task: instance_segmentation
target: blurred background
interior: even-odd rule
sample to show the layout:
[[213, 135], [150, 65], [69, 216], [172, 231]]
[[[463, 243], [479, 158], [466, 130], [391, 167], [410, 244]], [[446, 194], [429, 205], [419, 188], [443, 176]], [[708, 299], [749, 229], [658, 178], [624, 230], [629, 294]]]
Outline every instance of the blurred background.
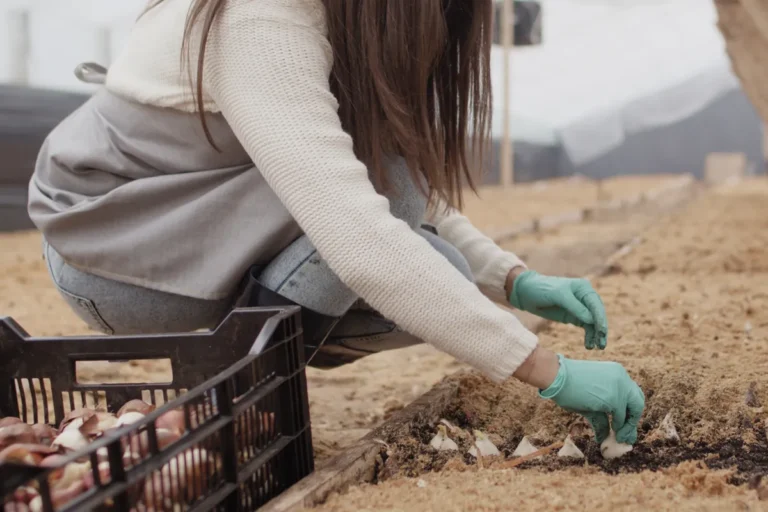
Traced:
[[[691, 173], [701, 178], [708, 153], [735, 153], [745, 160], [747, 174], [764, 173], [763, 133], [761, 120], [731, 70], [714, 2], [701, 0], [547, 0], [506, 2], [508, 15], [498, 0], [492, 63], [494, 95], [494, 151], [482, 179], [485, 185], [518, 183], [579, 175], [594, 179], [623, 175]], [[96, 86], [80, 83], [72, 73], [77, 64], [89, 60], [108, 67], [118, 53], [146, 0], [110, 2], [95, 0], [0, 0], [0, 125], [0, 216], [25, 223], [25, 190], [40, 143], [53, 126], [85, 100]], [[504, 47], [505, 38], [515, 46]]]
[[[609, 272], [595, 282], [608, 310], [613, 338], [621, 348], [602, 357], [619, 357], [647, 389], [648, 411], [642, 427], [656, 426], [672, 410], [683, 442], [658, 461], [699, 460], [706, 445], [717, 455], [727, 446], [729, 458], [706, 458], [718, 467], [741, 457], [752, 471], [766, 472], [765, 411], [746, 405], [747, 388], [765, 399], [768, 380], [768, 264], [768, 182], [765, 175], [763, 119], [768, 120], [768, 3], [752, 0], [507, 0], [496, 2], [492, 67], [494, 102], [493, 149], [478, 195], [467, 194], [464, 212], [483, 233], [543, 274], [575, 277]], [[42, 237], [26, 216], [27, 187], [41, 143], [51, 130], [98, 89], [75, 79], [74, 67], [88, 61], [109, 67], [123, 48], [135, 19], [148, 0], [0, 0], [0, 318], [8, 315], [36, 337], [93, 334], [55, 289], [41, 255]], [[385, 352], [329, 372], [308, 370], [314, 453], [319, 465], [347, 448], [447, 376], [467, 367], [426, 344], [399, 351]], [[614, 496], [624, 507], [628, 496], [639, 501], [638, 510], [654, 509], [655, 498], [688, 510], [735, 510], [725, 503], [757, 503], [756, 491], [727, 486], [724, 475], [699, 473], [711, 484], [691, 491], [686, 482], [695, 474], [684, 468], [675, 478], [661, 471], [663, 490], [629, 473], [588, 485], [570, 483], [576, 472], [541, 472], [534, 487], [549, 490], [529, 503], [542, 510], [542, 497], [565, 503], [587, 503], [581, 491], [617, 483], [625, 491]], [[511, 443], [517, 434], [559, 430], [562, 416], [530, 413], [538, 406], [515, 390], [507, 401], [498, 399], [511, 388], [487, 387], [466, 373], [468, 412], [484, 427], [495, 424]], [[84, 382], [169, 382], [167, 361], [145, 359], [124, 364], [96, 361], [85, 369]], [[509, 495], [480, 473], [467, 473], [466, 486], [445, 494], [445, 484], [432, 484], [420, 494], [439, 490], [455, 509], [458, 495], [503, 498], [489, 507], [508, 508]], [[582, 334], [564, 327], [541, 330], [542, 343], [565, 354], [580, 350]], [[528, 328], [539, 325], [537, 316], [516, 312]], [[469, 402], [493, 403], [486, 414]], [[601, 492], [597, 498], [606, 504], [610, 493]], [[366, 508], [378, 500], [367, 495]], [[522, 421], [510, 420], [520, 410]]]

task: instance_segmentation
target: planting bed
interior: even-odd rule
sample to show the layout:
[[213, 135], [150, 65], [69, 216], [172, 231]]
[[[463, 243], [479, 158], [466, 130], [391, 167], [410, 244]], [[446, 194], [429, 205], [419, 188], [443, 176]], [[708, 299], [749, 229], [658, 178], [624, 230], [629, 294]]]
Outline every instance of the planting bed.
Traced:
[[[425, 392], [445, 376], [462, 368], [461, 364], [427, 345], [365, 358], [355, 364], [330, 371], [308, 370], [314, 442], [318, 464], [356, 441], [395, 412]], [[14, 234], [0, 234], [0, 315], [13, 317], [32, 334], [42, 336], [88, 334], [87, 328], [68, 308], [51, 284], [41, 254], [41, 241], [38, 232], [23, 232]], [[546, 234], [529, 234], [505, 245], [508, 249], [522, 253], [532, 267], [555, 274], [581, 275], [589, 271], [622, 243], [627, 241], [655, 216], [649, 204], [636, 212], [619, 212], [613, 219], [563, 227]], [[167, 379], [170, 369], [167, 361], [135, 361], [125, 364], [89, 363], [78, 377], [95, 382], [112, 382], [161, 381]], [[541, 210], [541, 203], [561, 205], [566, 181], [560, 180], [552, 184], [527, 185], [539, 189], [538, 193], [529, 197], [513, 197], [517, 213]], [[606, 181], [606, 185], [628, 192], [636, 186], [638, 192], [663, 185], [670, 180], [625, 177]], [[485, 201], [487, 210], [495, 209], [503, 198]], [[583, 182], [569, 184], [572, 193], [584, 186], [595, 186]], [[475, 205], [474, 211], [478, 216], [484, 212]]]
[[[603, 353], [584, 351], [580, 331], [560, 324], [547, 327], [540, 335], [541, 343], [571, 357], [615, 360], [624, 364], [646, 393], [647, 403], [636, 450], [619, 459], [607, 462], [577, 418], [538, 398], [533, 391], [512, 381], [498, 386], [468, 371], [453, 376], [439, 386], [458, 385], [458, 392], [442, 416], [466, 431], [479, 428], [501, 449], [503, 456], [478, 463], [465, 453], [470, 440], [456, 434], [460, 452], [437, 452], [427, 445], [437, 429], [432, 422], [415, 420], [403, 434], [382, 439], [389, 445], [377, 472], [377, 485], [362, 486], [330, 499], [322, 510], [546, 510], [768, 510], [768, 487], [758, 479], [768, 471], [768, 441], [766, 434], [768, 402], [768, 182], [760, 180], [708, 192], [684, 210], [647, 230], [644, 241], [594, 283], [607, 307], [610, 328], [608, 349]], [[514, 468], [512, 452], [525, 434], [540, 448], [564, 439], [570, 432], [586, 459], [562, 459], [552, 454]], [[680, 441], [653, 440], [661, 421], [670, 413]]]
[[[351, 365], [328, 372], [309, 369], [310, 397], [316, 452], [320, 466], [328, 458], [356, 441], [401, 408], [421, 395], [445, 376], [467, 368], [451, 357], [428, 346], [419, 346], [369, 357]], [[616, 250], [639, 233], [659, 215], [658, 209], [645, 206], [631, 211], [617, 212], [613, 218], [576, 225], [569, 225], [545, 234], [527, 234], [503, 245], [506, 249], [518, 252], [532, 268], [555, 275], [581, 276], [590, 272]], [[518, 313], [525, 324], [532, 326], [538, 317]], [[331, 414], [341, 410], [343, 414]]]

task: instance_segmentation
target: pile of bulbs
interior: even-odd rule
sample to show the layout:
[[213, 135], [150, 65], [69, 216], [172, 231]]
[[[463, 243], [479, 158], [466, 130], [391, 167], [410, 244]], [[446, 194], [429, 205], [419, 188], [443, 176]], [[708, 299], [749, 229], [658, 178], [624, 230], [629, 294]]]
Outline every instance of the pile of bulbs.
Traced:
[[[464, 431], [443, 418], [438, 426], [438, 430], [435, 436], [430, 440], [430, 446], [438, 451], [459, 451], [459, 445], [449, 436], [453, 435], [456, 439], [467, 436]], [[480, 431], [474, 429], [472, 443], [467, 453], [475, 458], [497, 456], [501, 453], [487, 435]], [[609, 459], [618, 458], [632, 450], [632, 446], [616, 442], [615, 432], [611, 431], [609, 436], [601, 445], [601, 453], [604, 458]], [[557, 453], [558, 457], [566, 457], [584, 459], [584, 454], [573, 441], [572, 437], [568, 435]], [[512, 457], [526, 457], [540, 451], [526, 435], [521, 441], [513, 452]]]
[[[107, 448], [100, 448], [97, 452], [99, 482], [95, 482], [90, 458], [86, 457], [61, 466], [67, 455], [87, 447], [89, 443], [111, 431], [139, 421], [156, 408], [140, 400], [131, 400], [115, 414], [87, 409], [76, 409], [67, 414], [58, 429], [42, 424], [29, 425], [14, 417], [0, 418], [0, 463], [9, 462], [55, 468], [48, 479], [54, 508], [60, 507], [96, 485], [110, 482]], [[201, 448], [191, 448], [174, 458], [148, 479], [131, 490], [134, 495], [141, 498], [133, 510], [162, 510], [170, 508], [180, 499], [195, 497], [186, 495], [190, 489], [204, 489], [203, 483], [220, 465], [219, 457]], [[181, 438], [186, 430], [183, 409], [174, 409], [163, 414], [155, 421], [158, 449], [163, 449]], [[148, 435], [145, 431], [125, 436], [122, 441], [124, 467], [129, 467], [145, 459], [151, 450]], [[5, 504], [4, 512], [43, 511], [42, 498], [35, 487], [19, 487], [14, 494], [13, 502]]]

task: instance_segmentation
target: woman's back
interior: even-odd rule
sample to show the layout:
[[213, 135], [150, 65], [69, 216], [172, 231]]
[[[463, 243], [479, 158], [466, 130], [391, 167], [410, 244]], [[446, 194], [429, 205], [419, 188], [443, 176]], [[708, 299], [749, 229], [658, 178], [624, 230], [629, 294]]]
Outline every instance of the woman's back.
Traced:
[[267, 261], [302, 232], [258, 171], [221, 115], [208, 115], [207, 122], [221, 153], [208, 144], [195, 114], [128, 101], [102, 90], [60, 124], [44, 142], [29, 190], [29, 215], [46, 238], [69, 263], [97, 275], [166, 292], [206, 299], [227, 298], [250, 264]]
[[[536, 337], [487, 298], [505, 299], [506, 278], [523, 262], [495, 245], [452, 208], [441, 209], [433, 218], [441, 237], [465, 256], [478, 287], [417, 231], [422, 214], [412, 223], [394, 215], [389, 198], [410, 192], [421, 177], [434, 197], [454, 203], [469, 165], [468, 127], [487, 128], [490, 1], [392, 0], [165, 0], [145, 13], [108, 77], [105, 91], [54, 131], [42, 152], [31, 188], [30, 214], [50, 245], [68, 265], [89, 274], [146, 288], [199, 299], [229, 298], [248, 269], [264, 261], [274, 268], [289, 250], [286, 241], [306, 234], [296, 242], [307, 255], [297, 264], [316, 311], [329, 316], [349, 308], [357, 296], [417, 338], [427, 340], [497, 379], [509, 376], [536, 346]], [[221, 111], [206, 122], [210, 137], [204, 137], [194, 110], [202, 102], [202, 110]], [[294, 279], [275, 282], [277, 292], [287, 296]], [[384, 183], [393, 167], [406, 183]], [[208, 42], [202, 67], [196, 53], [201, 41]], [[182, 69], [185, 36], [191, 65]], [[242, 147], [227, 148], [232, 133]], [[329, 286], [338, 292], [339, 302], [330, 301]], [[324, 269], [319, 276], [302, 265]], [[217, 145], [217, 151], [206, 145], [205, 138]], [[103, 115], [115, 105], [115, 116]], [[241, 160], [243, 149], [252, 164]]]
[[[186, 21], [194, 0], [164, 0], [145, 12], [136, 23], [122, 52], [110, 67], [106, 85], [108, 90], [119, 95], [142, 103], [171, 108], [188, 112], [195, 112], [197, 108], [189, 78], [195, 71], [200, 40], [201, 26], [197, 25], [189, 40], [190, 53], [182, 55], [182, 44], [184, 40]], [[325, 32], [324, 8], [320, 0], [226, 0], [218, 18], [226, 17], [225, 24], [237, 23], [246, 24], [255, 19], [273, 21], [275, 30], [279, 30], [280, 24], [295, 24], [307, 27], [308, 33], [323, 36]], [[209, 46], [206, 52], [206, 65], [214, 74], [218, 65], [215, 53], [216, 37], [211, 37], [208, 42]], [[205, 112], [220, 112], [219, 108], [209, 94], [207, 87], [201, 87]], [[264, 74], [275, 73], [266, 63], [251, 59], [243, 65], [257, 66]], [[290, 41], [286, 40], [283, 50], [290, 52]]]
[[[105, 87], [53, 131], [43, 146], [30, 188], [29, 215], [51, 244], [72, 264], [103, 276], [167, 292], [207, 299], [228, 297], [250, 265], [269, 261], [282, 247], [301, 234], [301, 230], [264, 179], [203, 87], [206, 125], [217, 147], [209, 145], [198, 118], [187, 71], [182, 68], [182, 46], [185, 22], [192, 0], [167, 0], [146, 12], [137, 22], [124, 50], [109, 70]], [[232, 0], [227, 3], [228, 15], [238, 18], [263, 17], [274, 21], [274, 28], [279, 32], [279, 23], [314, 23], [314, 30], [322, 30], [322, 12], [314, 0]], [[280, 110], [266, 109], [253, 122], [270, 125]], [[256, 57], [248, 63], [266, 74], [276, 70]], [[215, 41], [208, 50], [208, 65], [216, 70]]]

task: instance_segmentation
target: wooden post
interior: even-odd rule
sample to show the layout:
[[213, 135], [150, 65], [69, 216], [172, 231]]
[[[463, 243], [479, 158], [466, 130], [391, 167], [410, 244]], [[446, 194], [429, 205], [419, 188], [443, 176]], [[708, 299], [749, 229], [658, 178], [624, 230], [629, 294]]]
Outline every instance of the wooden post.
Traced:
[[511, 107], [510, 102], [510, 60], [514, 37], [514, 17], [513, 0], [502, 0], [501, 38], [503, 61], [503, 88], [502, 92], [503, 104], [503, 128], [500, 157], [501, 186], [506, 187], [511, 187], [514, 181], [514, 175], [513, 160], [514, 156], [510, 130]]
[[106, 68], [110, 67], [112, 56], [111, 30], [109, 26], [100, 26], [97, 31], [97, 42], [96, 49], [98, 53], [95, 61]]
[[762, 126], [762, 140], [763, 156], [762, 167], [759, 174], [768, 174], [768, 125], [764, 124]]
[[29, 29], [29, 12], [21, 8], [7, 11], [7, 35], [5, 39], [6, 47], [9, 57], [10, 73], [9, 82], [16, 85], [28, 85], [29, 77], [30, 38]]

